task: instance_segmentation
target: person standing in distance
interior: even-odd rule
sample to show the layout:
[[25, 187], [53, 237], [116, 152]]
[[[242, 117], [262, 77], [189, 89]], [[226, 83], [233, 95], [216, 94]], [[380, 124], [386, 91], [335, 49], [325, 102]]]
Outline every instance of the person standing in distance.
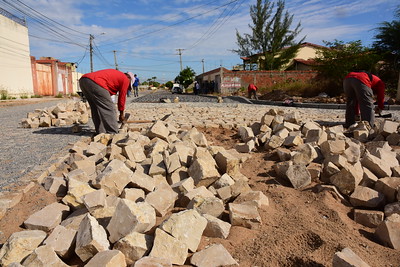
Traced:
[[[378, 77], [370, 73], [362, 71], [348, 73], [343, 82], [344, 91], [347, 99], [346, 104], [345, 123], [344, 127], [348, 128], [356, 122], [355, 116], [361, 113], [361, 120], [369, 122], [370, 126], [374, 128], [374, 121], [375, 117], [374, 112], [380, 115], [384, 107], [385, 83]], [[377, 95], [377, 102], [378, 106], [374, 109], [374, 94]]]
[[104, 133], [117, 134], [119, 130], [115, 105], [110, 96], [118, 94], [118, 100], [117, 105], [119, 112], [119, 121], [125, 121], [124, 112], [127, 93], [131, 86], [131, 80], [135, 77], [131, 72], [124, 73], [114, 69], [106, 69], [89, 73], [82, 76], [79, 81], [80, 87], [88, 102], [91, 108], [92, 118], [95, 128], [96, 134]]
[[139, 79], [136, 74], [134, 74], [133, 89], [134, 93], [134, 97], [138, 97], [138, 87], [140, 83]]

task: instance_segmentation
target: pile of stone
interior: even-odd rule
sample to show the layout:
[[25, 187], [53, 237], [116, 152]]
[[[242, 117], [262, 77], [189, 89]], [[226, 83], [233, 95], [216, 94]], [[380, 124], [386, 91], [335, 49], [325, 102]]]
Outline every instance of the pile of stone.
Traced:
[[231, 224], [255, 229], [261, 222], [259, 209], [268, 207], [268, 198], [261, 192], [251, 190], [246, 177], [239, 172], [241, 162], [247, 159], [248, 155], [242, 155], [236, 151], [209, 145], [204, 135], [195, 128], [184, 130], [176, 128], [173, 124], [157, 121], [149, 128], [141, 132], [127, 132], [114, 135], [98, 135], [89, 144], [82, 141], [75, 144], [68, 155], [56, 164], [37, 180], [49, 191], [57, 195], [61, 201], [49, 205], [29, 217], [24, 223], [25, 231], [13, 233], [0, 251], [0, 264], [6, 265], [17, 262], [25, 266], [64, 266], [72, 256], [77, 256], [88, 266], [98, 266], [98, 262], [102, 262], [103, 266], [147, 266], [158, 263], [163, 266], [182, 265], [188, 262], [196, 266], [210, 266], [237, 265], [236, 261], [222, 245], [216, 244], [197, 252], [202, 236], [225, 238], [229, 235]]
[[[399, 154], [390, 147], [399, 144], [398, 122], [384, 121], [372, 132], [363, 122], [353, 130], [351, 139], [341, 126], [323, 127], [312, 121], [300, 121], [296, 112], [286, 114], [271, 108], [259, 122], [237, 128], [242, 142], [232, 149], [209, 145], [204, 135], [194, 127], [184, 127], [169, 121], [158, 120], [148, 127], [137, 128], [126, 126], [121, 133], [112, 136], [104, 134], [96, 136], [90, 143], [77, 142], [66, 156], [37, 179], [45, 189], [59, 197], [60, 201], [49, 205], [29, 217], [24, 223], [25, 231], [12, 234], [0, 251], [0, 264], [6, 266], [10, 264], [28, 266], [69, 266], [65, 263], [77, 256], [87, 266], [167, 266], [189, 264], [196, 266], [212, 266], [239, 265], [221, 244], [214, 244], [198, 252], [201, 236], [227, 239], [232, 225], [255, 229], [262, 223], [259, 211], [268, 207], [269, 199], [261, 192], [252, 190], [248, 183], [248, 178], [240, 173], [241, 164], [251, 156], [251, 152], [258, 149], [275, 153], [280, 160], [274, 167], [277, 174], [287, 180], [295, 188], [303, 188], [315, 181], [321, 184], [320, 189], [335, 190], [354, 206], [354, 217], [357, 222], [370, 227], [376, 227], [376, 235], [382, 243], [395, 249], [400, 249], [400, 194]], [[355, 263], [367, 265], [348, 248], [333, 255], [333, 266], [344, 266]]]
[[276, 154], [281, 161], [274, 165], [274, 169], [278, 176], [285, 178], [295, 188], [301, 188], [310, 185], [312, 181], [322, 182], [320, 188], [327, 189], [326, 184], [333, 185], [332, 190], [344, 195], [343, 199], [348, 200], [354, 208], [354, 220], [364, 226], [376, 228], [375, 234], [377, 238], [383, 245], [400, 250], [400, 151], [397, 147], [400, 143], [399, 122], [387, 120], [379, 121], [372, 130], [367, 122], [360, 122], [352, 128], [352, 132], [345, 132], [342, 125], [327, 127], [322, 127], [312, 120], [301, 124], [295, 113], [284, 114], [273, 108], [262, 117], [261, 123], [256, 123], [248, 127], [239, 127], [239, 134], [244, 142], [237, 146], [238, 151], [244, 152], [253, 150], [261, 147]]
[[32, 112], [27, 112], [27, 118], [22, 119], [20, 123], [23, 128], [32, 128], [45, 127], [58, 126], [56, 127], [74, 125], [85, 124], [89, 121], [90, 113], [90, 109], [87, 103], [80, 101], [69, 100], [65, 102], [59, 103], [55, 106], [49, 108], [43, 109], [38, 109]]

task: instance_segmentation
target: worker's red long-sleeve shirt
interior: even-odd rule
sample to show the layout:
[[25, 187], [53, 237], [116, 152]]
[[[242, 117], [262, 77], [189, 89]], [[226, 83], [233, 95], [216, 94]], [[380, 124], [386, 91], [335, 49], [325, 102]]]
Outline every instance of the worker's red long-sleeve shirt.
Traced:
[[82, 77], [88, 78], [95, 82], [98, 85], [109, 91], [110, 95], [116, 95], [119, 91], [118, 102], [118, 111], [122, 111], [125, 109], [125, 105], [127, 92], [130, 86], [130, 81], [128, 77], [122, 72], [114, 69], [107, 69], [85, 74]]
[[362, 82], [364, 84], [372, 89], [374, 94], [377, 95], [377, 103], [379, 108], [383, 110], [384, 108], [384, 104], [385, 86], [384, 82], [378, 77], [372, 74], [372, 81], [370, 78], [368, 74], [364, 72], [351, 72], [344, 78], [355, 78]]

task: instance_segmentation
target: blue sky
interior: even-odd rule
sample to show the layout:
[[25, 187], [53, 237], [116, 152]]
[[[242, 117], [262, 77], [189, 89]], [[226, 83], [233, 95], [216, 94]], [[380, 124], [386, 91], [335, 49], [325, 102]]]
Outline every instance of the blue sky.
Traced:
[[[240, 56], [230, 51], [236, 48], [236, 29], [242, 34], [251, 32], [248, 26], [251, 22], [249, 14], [250, 5], [255, 4], [256, 0], [135, 0], [68, 0], [64, 1], [46, 0], [0, 0], [0, 7], [20, 17], [25, 17], [28, 23], [31, 55], [37, 57], [50, 56], [65, 62], [78, 62], [78, 72], [86, 73], [90, 71], [89, 54], [89, 35], [93, 35], [94, 51], [93, 58], [94, 70], [109, 68], [115, 68], [116, 61], [120, 70], [137, 73], [141, 81], [154, 77], [161, 82], [173, 80], [181, 71], [180, 58], [184, 69], [188, 65], [198, 74], [223, 66], [229, 69], [233, 66], [241, 63]], [[294, 17], [293, 28], [300, 20], [303, 30], [298, 38], [306, 36], [305, 41], [322, 45], [324, 41], [341, 40], [347, 42], [361, 39], [363, 45], [368, 46], [373, 42], [374, 30], [381, 22], [394, 20], [394, 11], [400, 4], [398, 0], [358, 0], [352, 1], [344, 0], [322, 1], [286, 0], [286, 8]], [[181, 57], [177, 53], [180, 48]]]

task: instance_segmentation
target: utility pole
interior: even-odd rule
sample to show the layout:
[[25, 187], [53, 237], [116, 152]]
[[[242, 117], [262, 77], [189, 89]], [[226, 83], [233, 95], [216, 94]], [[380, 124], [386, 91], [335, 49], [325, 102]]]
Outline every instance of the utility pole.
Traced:
[[115, 69], [118, 70], [118, 66], [116, 54], [117, 51], [115, 50], [113, 51], [114, 55]]
[[202, 59], [201, 63], [202, 61], [202, 73], [204, 73], [204, 59]]
[[186, 49], [175, 49], [177, 50], [180, 57], [180, 66], [181, 72], [183, 70], [182, 63], [182, 59], [181, 54], [182, 56], [182, 51]]
[[94, 37], [91, 33], [89, 37], [90, 44], [89, 48], [90, 56], [90, 69], [92, 73], [93, 71], [93, 41]]

